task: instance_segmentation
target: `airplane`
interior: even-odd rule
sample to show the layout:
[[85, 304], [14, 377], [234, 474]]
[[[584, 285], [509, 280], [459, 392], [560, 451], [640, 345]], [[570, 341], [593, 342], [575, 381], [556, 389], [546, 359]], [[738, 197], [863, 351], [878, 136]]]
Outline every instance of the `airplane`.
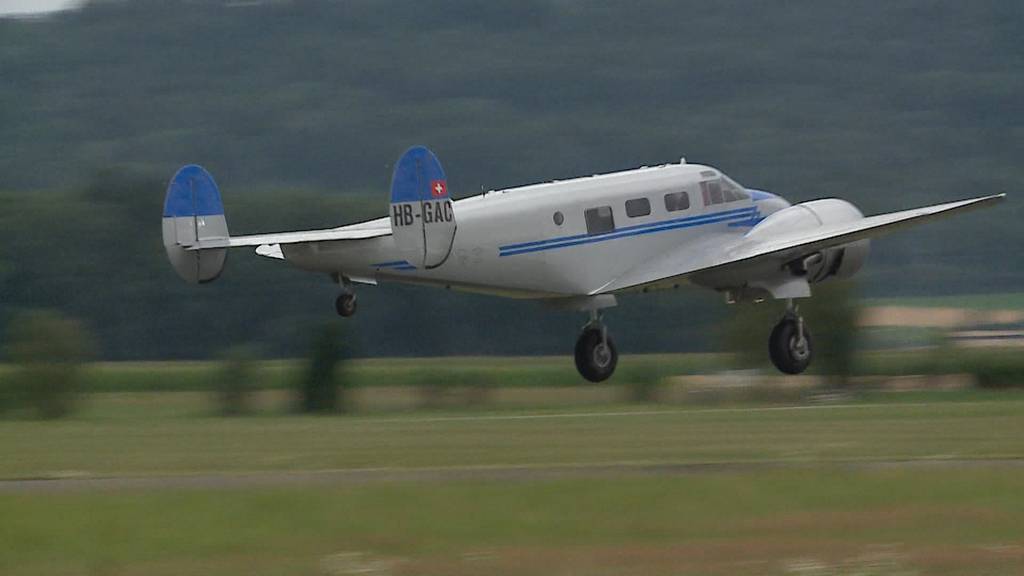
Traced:
[[808, 367], [814, 354], [811, 334], [794, 300], [811, 296], [811, 285], [830, 279], [851, 277], [861, 268], [869, 252], [870, 239], [909, 225], [1000, 202], [1004, 193], [866, 217], [853, 204], [835, 197], [791, 204], [779, 195], [741, 186], [717, 168], [685, 162], [491, 191], [453, 201], [444, 171], [436, 156], [424, 146], [412, 146], [400, 157], [392, 172], [389, 216], [330, 229], [238, 236], [229, 235], [221, 195], [211, 175], [199, 165], [183, 166], [172, 179], [166, 193], [162, 222], [163, 242], [173, 269], [187, 282], [200, 284], [214, 281], [223, 271], [228, 248], [255, 246], [258, 255], [287, 262], [300, 269], [329, 275], [341, 288], [334, 307], [340, 316], [351, 317], [358, 307], [354, 286], [391, 282], [424, 285], [508, 297], [540, 300], [588, 314], [575, 346], [575, 364], [582, 378], [596, 383], [610, 378], [616, 367], [619, 353], [602, 317], [602, 311], [617, 304], [616, 294], [695, 286], [719, 291], [729, 303], [770, 298], [786, 300], [786, 312], [769, 334], [770, 361], [783, 373], [799, 374]]

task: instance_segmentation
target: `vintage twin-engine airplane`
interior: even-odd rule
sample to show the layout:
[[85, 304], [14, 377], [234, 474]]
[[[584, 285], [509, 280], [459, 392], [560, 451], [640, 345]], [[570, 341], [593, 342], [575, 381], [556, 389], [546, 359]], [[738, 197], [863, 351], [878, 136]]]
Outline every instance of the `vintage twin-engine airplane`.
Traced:
[[685, 162], [496, 191], [452, 201], [443, 169], [433, 153], [419, 145], [406, 151], [393, 169], [390, 216], [332, 229], [230, 237], [220, 196], [211, 175], [195, 164], [182, 168], [170, 182], [163, 211], [163, 241], [174, 270], [189, 283], [203, 283], [217, 279], [223, 268], [228, 247], [255, 246], [258, 255], [285, 260], [301, 269], [329, 274], [343, 289], [336, 302], [336, 313], [349, 317], [357, 310], [353, 284], [412, 283], [518, 298], [540, 299], [590, 313], [575, 347], [575, 362], [582, 377], [595, 382], [610, 378], [617, 364], [617, 350], [601, 318], [601, 310], [616, 305], [615, 293], [672, 288], [687, 283], [724, 292], [729, 301], [769, 298], [787, 299], [787, 312], [770, 334], [769, 357], [780, 371], [793, 374], [805, 371], [812, 358], [812, 338], [792, 299], [811, 296], [810, 285], [830, 278], [848, 278], [860, 269], [869, 251], [869, 239], [901, 227], [1003, 200], [1005, 193], [868, 217], [847, 201], [826, 198], [793, 205], [777, 195], [743, 187], [715, 168]]

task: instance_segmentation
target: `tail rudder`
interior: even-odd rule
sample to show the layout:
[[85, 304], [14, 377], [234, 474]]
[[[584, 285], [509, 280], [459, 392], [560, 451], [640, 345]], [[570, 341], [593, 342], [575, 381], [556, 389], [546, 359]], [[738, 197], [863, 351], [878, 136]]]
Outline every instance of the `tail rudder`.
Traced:
[[198, 250], [185, 250], [191, 246], [195, 246], [200, 240], [217, 239], [227, 239], [229, 235], [221, 196], [214, 180], [206, 170], [197, 165], [189, 165], [180, 169], [171, 180], [166, 193], [163, 212], [162, 225], [163, 241], [168, 258], [178, 275], [189, 283], [203, 283], [215, 280], [223, 270], [227, 253], [227, 248], [214, 248]]
[[415, 146], [405, 152], [396, 164], [392, 177], [391, 192], [391, 223], [396, 245], [405, 255], [408, 261], [417, 267], [434, 268], [445, 263], [452, 248], [456, 227], [453, 205], [448, 192], [446, 176], [436, 156], [427, 147]]

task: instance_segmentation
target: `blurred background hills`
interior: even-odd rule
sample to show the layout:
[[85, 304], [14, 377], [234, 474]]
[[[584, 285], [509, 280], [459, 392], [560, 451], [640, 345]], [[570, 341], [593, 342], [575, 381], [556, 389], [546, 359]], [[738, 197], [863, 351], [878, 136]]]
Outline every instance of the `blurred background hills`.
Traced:
[[[847, 197], [869, 214], [1018, 188], [1024, 177], [1024, 43], [1024, 6], [1013, 0], [967, 3], [915, 0], [893, 4], [697, 2], [588, 3], [572, 1], [450, 2], [432, 7], [410, 1], [96, 1], [42, 18], [0, 18], [0, 326], [21, 308], [55, 308], [81, 319], [97, 336], [100, 355], [107, 359], [202, 358], [237, 342], [255, 343], [270, 356], [292, 356], [305, 348], [309, 324], [334, 314], [332, 283], [241, 251], [233, 253], [223, 279], [198, 289], [183, 285], [165, 263], [158, 224], [165, 183], [181, 163], [203, 163], [219, 180], [233, 233], [326, 227], [384, 214], [391, 164], [408, 145], [424, 143], [439, 153], [456, 197], [522, 184], [676, 161], [681, 157], [716, 166], [748, 186], [777, 192], [795, 202], [826, 196]], [[394, 355], [567, 353], [581, 318], [533, 304], [430, 290], [386, 286], [361, 290], [361, 310], [352, 323], [359, 355]], [[1000, 207], [877, 241], [860, 287], [869, 296], [918, 296], [1019, 291], [1024, 272], [1017, 197]], [[608, 316], [624, 352], [700, 351], [714, 348], [713, 327], [727, 312], [717, 296], [692, 290], [624, 299]]]

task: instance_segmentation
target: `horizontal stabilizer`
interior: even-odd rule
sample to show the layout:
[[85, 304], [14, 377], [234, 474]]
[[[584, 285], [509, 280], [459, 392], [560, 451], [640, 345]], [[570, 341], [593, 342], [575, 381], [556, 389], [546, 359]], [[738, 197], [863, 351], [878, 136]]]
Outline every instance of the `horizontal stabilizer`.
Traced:
[[276, 233], [205, 239], [190, 245], [186, 245], [186, 250], [204, 250], [208, 249], [266, 245], [267, 244], [287, 244], [334, 241], [367, 239], [390, 235], [392, 231], [386, 220], [375, 227], [367, 227], [359, 225], [331, 229]]

